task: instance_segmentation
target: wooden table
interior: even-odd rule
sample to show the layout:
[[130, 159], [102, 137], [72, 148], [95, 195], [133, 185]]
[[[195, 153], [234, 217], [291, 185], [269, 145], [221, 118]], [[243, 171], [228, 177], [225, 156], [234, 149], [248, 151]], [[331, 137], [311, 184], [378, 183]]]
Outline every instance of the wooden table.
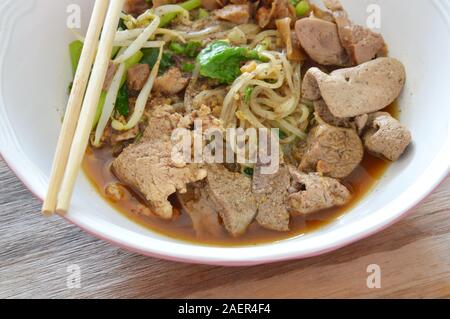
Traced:
[[[381, 233], [332, 253], [310, 259], [246, 268], [230, 268], [182, 264], [145, 257], [119, 249], [92, 237], [75, 227], [58, 218], [46, 219], [40, 215], [40, 204], [0, 159], [0, 298], [154, 298], [158, 297], [175, 298], [211, 297], [220, 298], [260, 298], [371, 297], [450, 297], [450, 177], [433, 194], [405, 219]], [[369, 289], [366, 284], [368, 267], [371, 263], [381, 266], [381, 289]], [[81, 274], [81, 288], [68, 289], [68, 268], [72, 265], [79, 265]]]

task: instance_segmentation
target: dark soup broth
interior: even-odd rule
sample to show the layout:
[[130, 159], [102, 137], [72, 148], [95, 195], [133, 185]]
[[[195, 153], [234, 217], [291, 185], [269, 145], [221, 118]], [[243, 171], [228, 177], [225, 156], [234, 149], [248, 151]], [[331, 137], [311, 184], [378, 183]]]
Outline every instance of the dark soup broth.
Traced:
[[[125, 187], [125, 197], [119, 201], [113, 201], [107, 196], [105, 191], [108, 184], [113, 183], [120, 183], [111, 170], [111, 164], [114, 159], [112, 147], [105, 147], [100, 149], [88, 148], [83, 163], [83, 169], [91, 182], [102, 197], [106, 200], [118, 211], [131, 220], [150, 230], [169, 237], [204, 245], [235, 246], [253, 245], [277, 241], [303, 235], [316, 230], [334, 221], [357, 204], [376, 184], [388, 167], [388, 162], [366, 153], [362, 162], [349, 177], [342, 181], [349, 188], [353, 196], [351, 201], [345, 206], [326, 210], [303, 217], [295, 217], [291, 219], [290, 232], [279, 232], [267, 230], [261, 227], [255, 221], [251, 225], [244, 236], [237, 238], [231, 237], [224, 229], [220, 234], [197, 236], [189, 216], [181, 207], [174, 196], [170, 198], [176, 212], [172, 221], [165, 221], [153, 215], [143, 201], [130, 189]], [[396, 102], [384, 110], [397, 117], [398, 109]]]

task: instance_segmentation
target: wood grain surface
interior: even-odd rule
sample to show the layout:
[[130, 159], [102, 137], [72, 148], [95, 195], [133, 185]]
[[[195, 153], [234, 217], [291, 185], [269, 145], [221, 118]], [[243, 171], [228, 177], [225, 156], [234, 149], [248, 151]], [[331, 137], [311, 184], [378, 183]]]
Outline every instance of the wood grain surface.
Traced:
[[[57, 217], [47, 220], [40, 215], [40, 204], [0, 159], [0, 298], [192, 298], [196, 297], [233, 298], [340, 298], [397, 297], [450, 298], [450, 177], [435, 192], [406, 218], [383, 232], [329, 254], [308, 259], [246, 268], [230, 268], [184, 264], [155, 259], [128, 252], [96, 239]], [[368, 267], [371, 263], [381, 266], [381, 288], [369, 289], [366, 284]], [[67, 282], [69, 274], [68, 269], [71, 265], [79, 265], [81, 274], [81, 288], [68, 289]]]

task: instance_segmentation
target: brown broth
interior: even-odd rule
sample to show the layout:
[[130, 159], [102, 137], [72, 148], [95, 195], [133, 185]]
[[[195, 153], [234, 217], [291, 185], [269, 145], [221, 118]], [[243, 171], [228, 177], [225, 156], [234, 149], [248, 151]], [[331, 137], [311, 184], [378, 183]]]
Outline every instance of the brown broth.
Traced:
[[[113, 207], [129, 219], [148, 229], [169, 237], [204, 245], [231, 246], [237, 246], [254, 245], [288, 239], [309, 233], [327, 225], [355, 206], [364, 196], [368, 194], [382, 176], [388, 167], [388, 162], [366, 154], [362, 162], [350, 176], [346, 178], [343, 182], [351, 191], [353, 195], [352, 199], [346, 206], [330, 209], [303, 217], [292, 218], [289, 232], [277, 232], [264, 229], [255, 222], [251, 224], [246, 234], [239, 238], [233, 238], [227, 234], [225, 230], [217, 237], [208, 236], [198, 237], [193, 229], [191, 220], [187, 213], [183, 212], [176, 200], [172, 201], [177, 212], [173, 220], [165, 221], [155, 216], [145, 216], [139, 213], [143, 209], [147, 209], [139, 198], [127, 189], [124, 199], [118, 202], [111, 201], [105, 193], [106, 186], [110, 183], [120, 183], [112, 173], [110, 167], [113, 157], [111, 148], [94, 149], [89, 148], [86, 153], [83, 164], [84, 171], [101, 196]], [[384, 110], [397, 117], [398, 113], [398, 107], [395, 103]]]

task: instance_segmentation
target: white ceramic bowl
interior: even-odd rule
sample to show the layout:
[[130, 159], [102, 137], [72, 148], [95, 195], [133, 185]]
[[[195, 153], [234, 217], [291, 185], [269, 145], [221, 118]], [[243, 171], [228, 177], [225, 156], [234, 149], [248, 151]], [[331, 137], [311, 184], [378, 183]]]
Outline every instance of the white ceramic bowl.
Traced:
[[[398, 220], [437, 186], [449, 172], [450, 158], [450, 2], [446, 0], [415, 0], [413, 4], [406, 0], [345, 0], [344, 4], [350, 13], [350, 17], [358, 23], [364, 24], [368, 15], [366, 11], [369, 4], [379, 4], [381, 9], [381, 31], [390, 47], [391, 56], [399, 58], [406, 66], [408, 77], [406, 86], [400, 100], [401, 119], [412, 131], [414, 144], [400, 161], [392, 165], [373, 191], [354, 208], [332, 224], [311, 234], [278, 242], [251, 247], [225, 248], [196, 245], [161, 236], [133, 223], [111, 208], [94, 190], [82, 173], [77, 183], [72, 206], [67, 219], [94, 235], [126, 248], [148, 255], [174, 260], [210, 264], [233, 265], [249, 265], [312, 256], [333, 250], [377, 232]], [[15, 172], [38, 197], [43, 198], [47, 185], [49, 173], [60, 126], [61, 112], [67, 100], [67, 87], [72, 77], [67, 47], [73, 36], [66, 27], [67, 6], [76, 2], [81, 6], [84, 28], [90, 15], [92, 0], [3, 0], [0, 5], [0, 152]]]

